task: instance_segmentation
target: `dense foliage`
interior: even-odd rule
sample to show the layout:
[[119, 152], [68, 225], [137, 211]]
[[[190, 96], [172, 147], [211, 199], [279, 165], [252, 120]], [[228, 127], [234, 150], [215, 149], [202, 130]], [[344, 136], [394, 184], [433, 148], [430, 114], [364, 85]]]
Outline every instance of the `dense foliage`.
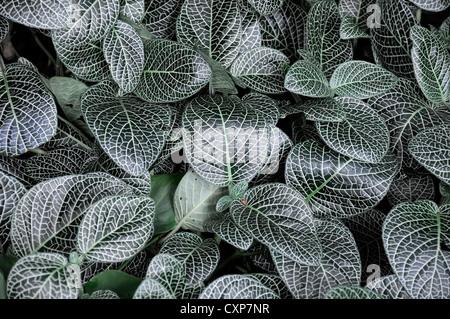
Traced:
[[450, 0], [118, 0], [0, 0], [0, 39], [2, 46], [0, 77], [0, 298], [93, 298], [175, 299], [262, 298], [450, 298]]

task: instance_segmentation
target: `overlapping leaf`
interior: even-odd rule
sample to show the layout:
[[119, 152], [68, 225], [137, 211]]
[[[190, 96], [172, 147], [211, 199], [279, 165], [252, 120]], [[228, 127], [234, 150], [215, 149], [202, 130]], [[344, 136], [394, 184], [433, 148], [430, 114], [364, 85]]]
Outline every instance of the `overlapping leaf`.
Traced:
[[271, 249], [271, 253], [275, 264], [279, 274], [292, 294], [294, 298], [311, 299], [324, 298], [327, 291], [333, 287], [343, 285], [358, 285], [361, 274], [361, 264], [356, 244], [351, 233], [344, 225], [337, 221], [316, 221], [315, 223], [323, 253], [321, 260], [318, 265], [305, 265], [294, 260]]
[[450, 5], [450, 1], [448, 0], [410, 0], [411, 2], [420, 8], [425, 10], [427, 11], [436, 12], [443, 11], [449, 7]]
[[393, 181], [389, 190], [386, 196], [392, 207], [403, 202], [412, 202], [423, 199], [434, 200], [435, 194], [434, 181], [431, 175], [408, 174], [403, 178], [397, 179]]
[[372, 290], [391, 299], [409, 299], [411, 298], [395, 274], [394, 275], [390, 275], [377, 278], [367, 284], [365, 287]]
[[253, 48], [262, 46], [262, 38], [261, 29], [259, 21], [259, 16], [255, 13], [249, 11], [241, 10], [240, 9], [240, 13], [242, 18], [242, 33], [239, 53], [241, 54]]
[[262, 15], [270, 15], [276, 12], [283, 4], [284, 0], [248, 0], [248, 3], [253, 7], [255, 11]]
[[448, 137], [450, 136], [450, 124], [445, 124], [428, 129], [420, 133], [413, 137], [408, 146], [409, 151], [415, 159], [429, 171], [447, 184], [450, 184], [450, 141]]
[[176, 20], [181, 8], [183, 1], [177, 0], [153, 0], [146, 3], [145, 11], [143, 17], [142, 22], [145, 26], [152, 34], [158, 38], [164, 38], [171, 39], [175, 34], [175, 30]]
[[334, 94], [330, 87], [327, 79], [321, 69], [313, 63], [307, 60], [299, 60], [292, 65], [289, 69], [284, 80], [284, 87], [289, 91], [300, 95], [317, 98], [321, 98], [333, 96]]
[[111, 195], [132, 194], [132, 190], [124, 183], [108, 174], [102, 173], [92, 173], [84, 175], [69, 175], [42, 182], [32, 188], [21, 198], [17, 204], [12, 217], [11, 232], [11, 240], [14, 247], [14, 252], [20, 257], [39, 251], [67, 252], [74, 249], [78, 227], [85, 210], [92, 204], [100, 199]]
[[8, 34], [10, 30], [10, 26], [8, 20], [5, 18], [1, 16], [0, 17], [0, 44], [5, 39]]
[[325, 298], [328, 299], [386, 299], [384, 296], [369, 289], [363, 287], [353, 286], [339, 286], [331, 289], [326, 293]]
[[137, 23], [141, 22], [144, 17], [145, 13], [145, 0], [120, 0], [120, 13], [133, 21]]
[[338, 99], [329, 97], [327, 98], [323, 98], [311, 99], [302, 104], [297, 107], [297, 111], [300, 111], [304, 113], [307, 120], [313, 121], [334, 122], [339, 122], [343, 121], [346, 115], [344, 111], [342, 103]]
[[318, 264], [322, 255], [320, 246], [314, 225], [312, 214], [307, 204], [300, 194], [291, 188], [281, 183], [271, 183], [254, 187], [245, 192], [244, 197], [245, 201], [237, 201], [233, 202], [230, 208], [231, 215], [236, 224], [258, 241], [266, 245], [279, 254], [284, 255], [297, 262], [311, 265]]
[[56, 113], [57, 113], [55, 101], [38, 74], [35, 70], [21, 63], [17, 63], [9, 64], [3, 71], [3, 61], [0, 61], [2, 66], [1, 70], [0, 85], [0, 153], [3, 154], [13, 156], [25, 153], [29, 150], [35, 148], [48, 141], [56, 131], [57, 122]]
[[359, 0], [355, 1], [351, 0], [344, 0], [339, 2], [339, 11], [341, 18], [340, 32], [340, 36], [342, 39], [365, 38], [369, 37], [367, 32], [368, 26], [368, 21], [372, 13], [370, 7], [374, 3], [370, 0]]
[[388, 155], [382, 159], [379, 163], [373, 164], [359, 161], [337, 153], [316, 141], [309, 139], [294, 146], [287, 158], [285, 176], [287, 184], [298, 190], [306, 199], [316, 216], [331, 217], [336, 217], [340, 218], [358, 214], [377, 205], [386, 194], [393, 179], [397, 172], [397, 165], [394, 156]]
[[146, 59], [144, 69], [144, 73], [134, 93], [146, 101], [159, 103], [166, 102], [176, 102], [187, 98], [193, 95], [202, 89], [209, 81], [211, 74], [211, 70], [206, 61], [202, 58], [200, 54], [185, 45], [168, 40], [152, 40], [146, 42], [144, 47]]
[[36, 182], [29, 177], [26, 171], [25, 164], [25, 160], [22, 160], [16, 157], [11, 157], [4, 155], [0, 155], [0, 171], [16, 179], [21, 183], [27, 188], [31, 187]]
[[187, 0], [182, 5], [180, 14], [177, 19], [176, 29], [177, 35], [177, 40], [192, 47], [197, 46], [207, 51], [209, 56], [221, 64], [226, 68], [230, 66], [239, 53], [241, 36], [242, 20], [238, 6], [236, 1]]
[[274, 94], [286, 92], [283, 84], [285, 72], [285, 66], [289, 64], [289, 60], [284, 54], [277, 50], [266, 47], [255, 47], [238, 56], [231, 65], [230, 70], [231, 75], [250, 88], [262, 93]]
[[7, 281], [7, 293], [9, 299], [77, 299], [78, 295], [78, 286], [75, 284], [80, 282], [80, 271], [78, 266], [68, 262], [67, 258], [59, 254], [51, 253], [39, 253], [26, 256], [20, 259], [12, 268]]
[[411, 297], [423, 299], [448, 299], [450, 295], [450, 252], [442, 247], [443, 242], [450, 242], [450, 204], [439, 207], [432, 201], [424, 200], [411, 203], [403, 203], [396, 206], [390, 211], [383, 226], [383, 242], [393, 270]]
[[184, 270], [187, 282], [191, 284], [194, 284], [199, 281], [203, 281], [215, 270], [220, 258], [220, 251], [215, 241], [211, 238], [203, 240], [201, 237], [193, 233], [185, 232], [181, 232], [173, 235], [166, 240], [158, 252], [164, 254], [168, 254], [173, 256], [182, 263]]

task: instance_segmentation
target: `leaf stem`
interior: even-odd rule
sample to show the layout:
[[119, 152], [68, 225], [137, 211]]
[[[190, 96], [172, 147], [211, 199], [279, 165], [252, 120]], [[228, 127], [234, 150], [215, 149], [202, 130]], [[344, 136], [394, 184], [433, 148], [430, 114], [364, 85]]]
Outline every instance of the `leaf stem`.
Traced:
[[416, 17], [420, 25], [422, 13], [422, 9], [418, 8], [416, 12]]

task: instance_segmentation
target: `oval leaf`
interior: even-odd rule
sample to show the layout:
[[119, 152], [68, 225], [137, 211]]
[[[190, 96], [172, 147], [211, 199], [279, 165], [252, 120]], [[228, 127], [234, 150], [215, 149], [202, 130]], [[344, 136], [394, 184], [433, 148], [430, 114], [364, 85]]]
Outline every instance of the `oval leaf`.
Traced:
[[327, 79], [319, 67], [312, 63], [306, 60], [301, 60], [294, 63], [289, 69], [286, 75], [284, 85], [288, 91], [301, 95], [311, 97], [328, 97], [333, 96], [333, 91], [331, 90]]

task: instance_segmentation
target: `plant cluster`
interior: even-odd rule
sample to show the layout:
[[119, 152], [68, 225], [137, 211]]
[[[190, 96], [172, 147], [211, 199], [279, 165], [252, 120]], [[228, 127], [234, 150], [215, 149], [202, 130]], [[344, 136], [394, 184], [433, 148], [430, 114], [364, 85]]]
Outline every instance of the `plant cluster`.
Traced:
[[[0, 1], [0, 38], [3, 55], [0, 59], [0, 299], [51, 298], [217, 299], [222, 298], [278, 299], [283, 298], [450, 298], [450, 0], [78, 0]], [[17, 29], [27, 30], [49, 62], [45, 70], [15, 49], [26, 42], [14, 34]]]

